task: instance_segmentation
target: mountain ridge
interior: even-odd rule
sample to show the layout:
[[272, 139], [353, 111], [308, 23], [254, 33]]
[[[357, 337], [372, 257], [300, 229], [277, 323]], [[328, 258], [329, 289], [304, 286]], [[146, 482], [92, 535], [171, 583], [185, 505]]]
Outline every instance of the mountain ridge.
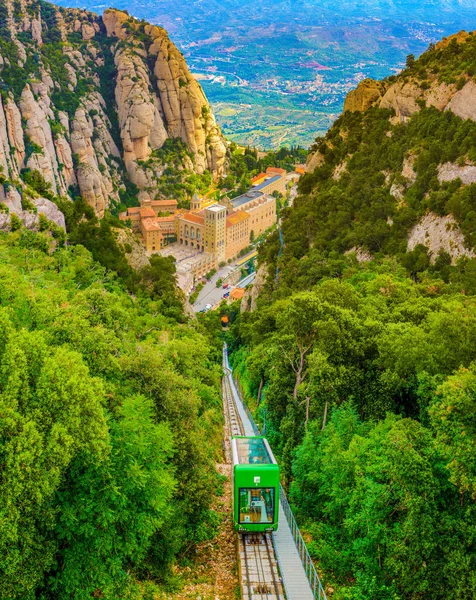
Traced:
[[355, 253], [358, 259], [394, 254], [407, 264], [419, 262], [417, 254], [427, 255], [420, 263], [420, 271], [441, 259], [454, 265], [462, 256], [472, 259], [476, 242], [473, 222], [476, 155], [476, 86], [475, 81], [476, 37], [473, 33], [459, 32], [428, 49], [418, 60], [409, 55], [406, 69], [399, 74], [380, 81], [365, 80], [347, 96], [344, 112], [324, 137], [318, 138], [307, 159], [307, 173], [300, 183], [300, 192], [293, 211], [288, 211], [283, 221], [284, 238], [287, 245], [283, 257], [284, 262], [307, 257], [311, 251], [325, 252]]
[[227, 147], [201, 88], [191, 75], [183, 57], [162, 28], [138, 21], [121, 11], [107, 9], [102, 16], [78, 9], [63, 9], [44, 1], [0, 2], [0, 12], [3, 19], [0, 47], [0, 138], [0, 164], [5, 178], [21, 195], [25, 191], [23, 171], [38, 171], [54, 194], [71, 197], [80, 196], [102, 217], [106, 209], [125, 201], [129, 203], [160, 195], [160, 185], [167, 176], [168, 158], [172, 155], [184, 177], [190, 174], [204, 175], [208, 171], [213, 178], [219, 178], [226, 170]]

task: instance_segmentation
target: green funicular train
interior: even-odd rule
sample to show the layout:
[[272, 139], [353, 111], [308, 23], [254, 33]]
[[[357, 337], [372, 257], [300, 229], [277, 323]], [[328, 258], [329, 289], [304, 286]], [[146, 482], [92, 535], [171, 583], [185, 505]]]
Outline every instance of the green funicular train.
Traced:
[[279, 497], [279, 468], [267, 441], [264, 437], [237, 436], [232, 438], [234, 506], [234, 522], [236, 530], [244, 532], [257, 532], [272, 531], [278, 529]]

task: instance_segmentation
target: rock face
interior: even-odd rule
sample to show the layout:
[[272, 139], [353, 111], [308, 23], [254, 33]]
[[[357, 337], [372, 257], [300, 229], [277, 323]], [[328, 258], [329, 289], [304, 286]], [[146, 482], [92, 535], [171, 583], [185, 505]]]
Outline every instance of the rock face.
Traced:
[[464, 237], [452, 215], [441, 217], [433, 213], [429, 213], [419, 221], [419, 223], [410, 231], [407, 249], [410, 251], [420, 244], [426, 246], [429, 252], [431, 262], [434, 262], [440, 250], [446, 251], [451, 257], [453, 263], [462, 256], [475, 257], [474, 252], [466, 247], [464, 241]]
[[150, 261], [149, 259], [143, 243], [140, 242], [135, 234], [129, 229], [113, 229], [115, 235], [116, 235], [118, 243], [122, 245], [125, 251], [126, 258], [130, 266], [136, 270], [140, 270], [145, 267], [150, 265]]
[[[158, 180], [169, 166], [166, 161], [174, 156], [174, 167], [199, 174], [209, 170], [215, 179], [225, 174], [227, 163], [227, 147], [202, 90], [190, 73], [183, 57], [163, 29], [134, 19], [124, 12], [108, 9], [101, 17], [86, 11], [39, 4], [34, 0], [22, 0], [20, 12], [13, 9], [13, 3], [4, 2], [9, 18], [5, 42], [13, 41], [14, 46], [0, 43], [0, 165], [6, 178], [11, 182], [20, 180], [23, 168], [38, 171], [54, 193], [63, 196], [80, 194], [101, 217], [111, 204], [119, 201], [119, 193], [127, 178], [138, 187], [142, 198], [156, 198]], [[14, 63], [23, 68], [28, 58], [33, 66], [13, 81], [3, 68]], [[169, 145], [164, 157], [159, 152], [169, 139]], [[56, 56], [51, 59], [51, 46], [56, 44]], [[42, 51], [48, 41], [50, 52]]]
[[324, 155], [317, 151], [308, 155], [306, 162], [305, 169], [306, 173], [311, 173], [317, 168], [324, 162]]
[[[470, 79], [459, 92], [455, 84], [448, 84], [438, 81], [438, 75], [433, 73], [427, 73], [427, 80], [424, 86], [420, 82], [407, 77], [397, 77], [396, 82], [389, 84], [388, 80], [380, 81], [366, 79], [359, 83], [357, 87], [348, 94], [344, 103], [344, 111], [358, 111], [362, 112], [373, 106], [395, 110], [395, 122], [406, 122], [411, 115], [420, 110], [420, 103], [424, 102], [427, 106], [433, 106], [440, 110], [450, 110], [462, 118], [476, 120], [476, 82]], [[444, 39], [436, 44], [436, 49], [444, 49], [454, 41], [458, 44], [465, 43], [468, 37], [468, 32], [463, 31]]]
[[386, 87], [384, 83], [369, 79], [365, 79], [359, 83], [356, 89], [351, 91], [347, 96], [344, 103], [344, 111], [358, 111], [363, 112], [380, 100], [384, 94]]
[[5, 207], [7, 212], [0, 212], [0, 231], [10, 231], [11, 214], [17, 215], [27, 229], [37, 231], [39, 222], [39, 215], [42, 214], [50, 221], [65, 230], [66, 228], [64, 215], [52, 201], [42, 197], [34, 198], [31, 202], [35, 210], [23, 209], [22, 201], [22, 197], [19, 191], [15, 187], [0, 186], [0, 203]]
[[267, 280], [268, 270], [266, 263], [262, 263], [258, 268], [255, 279], [252, 286], [246, 290], [243, 296], [240, 307], [240, 312], [253, 312], [257, 306], [257, 300]]
[[438, 179], [440, 182], [446, 182], [453, 181], [459, 178], [464, 185], [468, 185], [476, 183], [476, 166], [470, 164], [461, 166], [451, 163], [445, 163], [438, 166]]
[[455, 114], [463, 119], [467, 119], [476, 120], [476, 83], [471, 79], [464, 87], [453, 96], [447, 105], [446, 109], [451, 111]]
[[379, 104], [380, 108], [394, 109], [396, 114], [397, 119], [401, 122], [405, 122], [411, 115], [419, 110], [417, 100], [421, 95], [421, 89], [414, 83], [399, 82], [389, 87]]
[[361, 247], [357, 247], [355, 246], [344, 253], [347, 255], [355, 254], [356, 259], [359, 263], [368, 262], [372, 260], [373, 258], [372, 254], [368, 251]]

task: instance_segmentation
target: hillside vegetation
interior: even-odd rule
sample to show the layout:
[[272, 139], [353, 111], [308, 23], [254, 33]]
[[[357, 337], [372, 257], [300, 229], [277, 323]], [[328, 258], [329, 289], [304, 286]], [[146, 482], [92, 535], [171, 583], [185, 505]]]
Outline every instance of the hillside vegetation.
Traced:
[[[153, 300], [149, 294], [127, 295], [119, 278], [95, 262], [83, 246], [61, 247], [46, 229], [36, 234], [20, 226], [14, 233], [0, 234], [0, 412], [1, 416], [0, 491], [0, 597], [17, 600], [60, 598], [151, 599], [175, 581], [172, 568], [177, 555], [192, 556], [196, 544], [213, 536], [218, 518], [209, 508], [218, 484], [214, 464], [221, 451], [220, 355], [197, 326], [179, 324], [176, 307], [168, 317], [164, 298]], [[174, 277], [170, 274], [168, 284], [174, 295]], [[167, 290], [167, 275], [162, 274], [162, 288]], [[196, 348], [200, 348], [200, 361], [196, 360]]]
[[[476, 36], [464, 34], [430, 49], [398, 77], [379, 83], [365, 82], [350, 97], [347, 109], [324, 138], [318, 139], [293, 207], [282, 210], [283, 250], [277, 233], [260, 250], [260, 269], [267, 277], [253, 312], [230, 310], [232, 361], [249, 402], [262, 422], [282, 466], [286, 486], [317, 566], [336, 600], [423, 600], [470, 599], [476, 596], [476, 346], [476, 261], [474, 257], [476, 201], [476, 122], [462, 113], [476, 111], [476, 96], [471, 94]], [[428, 222], [440, 226], [437, 235]]]
[[[396, 255], [415, 274], [426, 270], [430, 262], [444, 266], [457, 263], [459, 257], [473, 257], [476, 199], [476, 120], [475, 84], [472, 78], [476, 57], [476, 35], [463, 34], [431, 48], [416, 61], [409, 59], [409, 66], [402, 74], [379, 83], [366, 81], [348, 96], [347, 109], [325, 136], [317, 140], [309, 161], [309, 172], [301, 181], [300, 194], [283, 225], [286, 246], [282, 259], [284, 270], [290, 273], [289, 263], [299, 269], [295, 259], [306, 261], [307, 257], [355, 251], [362, 256]], [[428, 227], [425, 239], [419, 245], [412, 242], [415, 228], [425, 218], [447, 225], [437, 237]], [[447, 282], [450, 276], [447, 268], [440, 273]]]

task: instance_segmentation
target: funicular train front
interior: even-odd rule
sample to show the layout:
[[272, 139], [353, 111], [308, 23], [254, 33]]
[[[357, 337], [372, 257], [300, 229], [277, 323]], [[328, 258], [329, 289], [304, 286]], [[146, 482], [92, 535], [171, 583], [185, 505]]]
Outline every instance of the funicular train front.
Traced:
[[257, 532], [272, 531], [278, 529], [279, 497], [279, 467], [274, 457], [266, 438], [259, 436], [237, 436], [232, 438], [233, 471], [234, 507], [234, 518], [235, 530], [247, 532]]

